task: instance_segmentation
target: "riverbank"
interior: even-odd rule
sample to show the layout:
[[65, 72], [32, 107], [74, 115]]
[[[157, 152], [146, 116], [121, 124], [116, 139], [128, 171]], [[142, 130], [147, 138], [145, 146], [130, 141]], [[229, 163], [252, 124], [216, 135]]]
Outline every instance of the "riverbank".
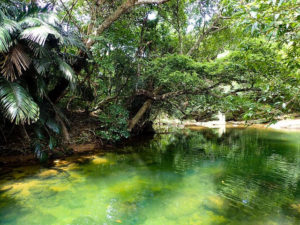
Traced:
[[[97, 153], [106, 152], [113, 152], [122, 147], [136, 142], [136, 139], [127, 141], [118, 145], [104, 144], [96, 138], [94, 134], [95, 124], [90, 121], [87, 123], [77, 124], [77, 127], [70, 133], [73, 141], [72, 143], [59, 147], [52, 151], [50, 151], [48, 156], [50, 163], [57, 159], [63, 159], [70, 156], [86, 156]], [[267, 129], [271, 129], [281, 131], [300, 131], [300, 118], [295, 119], [284, 119], [272, 124], [268, 123], [255, 123], [255, 121], [246, 122], [244, 121], [229, 121], [225, 123], [218, 121], [199, 122], [193, 121], [182, 121], [174, 119], [173, 120], [169, 119], [160, 120], [159, 123], [155, 123], [155, 128], [159, 134], [163, 129], [163, 133], [167, 132], [172, 132], [173, 128], [178, 129], [185, 129], [198, 130], [212, 128], [218, 128], [220, 135], [226, 132], [226, 128], [244, 128]], [[35, 156], [33, 152], [28, 149], [26, 151], [8, 150], [8, 147], [4, 152], [6, 154], [0, 154], [0, 166], [17, 166], [39, 164], [40, 162]], [[146, 138], [138, 138], [138, 142], [144, 139]], [[16, 149], [17, 145], [12, 149]]]
[[231, 128], [247, 128], [251, 127], [252, 128], [271, 129], [291, 131], [300, 131], [300, 117], [299, 119], [298, 117], [293, 119], [289, 118], [282, 119], [278, 119], [278, 121], [270, 123], [271, 122], [265, 123], [263, 123], [263, 122], [259, 120], [245, 121], [226, 121], [226, 122], [215, 120], [216, 121], [198, 122], [194, 120], [189, 120], [181, 121], [177, 119], [171, 119], [165, 118], [160, 120], [156, 122], [156, 127], [168, 126], [172, 127], [185, 128], [190, 128], [194, 127], [201, 128], [218, 128], [222, 127]]

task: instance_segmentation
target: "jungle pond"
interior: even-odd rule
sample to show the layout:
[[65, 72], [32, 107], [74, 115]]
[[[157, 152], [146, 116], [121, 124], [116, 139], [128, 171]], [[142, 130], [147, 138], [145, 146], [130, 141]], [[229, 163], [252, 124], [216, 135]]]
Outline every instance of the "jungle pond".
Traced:
[[109, 153], [69, 160], [57, 160], [54, 167], [44, 168], [40, 166], [16, 168], [11, 172], [2, 174], [0, 178], [0, 224], [39, 225], [55, 224], [60, 225], [133, 224], [157, 225], [206, 224], [269, 225], [278, 224], [300, 224], [300, 133], [252, 129], [228, 129], [223, 134], [216, 130], [209, 129], [200, 131], [182, 130], [170, 134], [158, 135], [152, 140], [121, 149], [118, 153]]

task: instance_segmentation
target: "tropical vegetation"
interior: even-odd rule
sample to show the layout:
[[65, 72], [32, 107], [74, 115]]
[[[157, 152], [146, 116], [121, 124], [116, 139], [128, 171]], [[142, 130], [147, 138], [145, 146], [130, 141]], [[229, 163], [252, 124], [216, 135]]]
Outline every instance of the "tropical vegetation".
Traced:
[[131, 136], [153, 132], [152, 125], [156, 117], [162, 114], [181, 119], [210, 120], [219, 111], [225, 114], [228, 120], [247, 120], [262, 119], [269, 122], [283, 115], [299, 112], [300, 54], [299, 42], [300, 34], [300, 6], [298, 0], [249, 0], [245, 1], [225, 0], [118, 0], [114, 1], [98, 0], [41, 0], [37, 1], [5, 0], [0, 2], [0, 50], [1, 54], [0, 99], [1, 106], [0, 123], [1, 130], [0, 137], [3, 144], [13, 134], [13, 130], [18, 131], [40, 158], [45, 158], [48, 151], [63, 143], [71, 143], [69, 132], [75, 124], [70, 122], [71, 114], [78, 113], [86, 117], [94, 117], [98, 126], [91, 131], [103, 142], [118, 142]]

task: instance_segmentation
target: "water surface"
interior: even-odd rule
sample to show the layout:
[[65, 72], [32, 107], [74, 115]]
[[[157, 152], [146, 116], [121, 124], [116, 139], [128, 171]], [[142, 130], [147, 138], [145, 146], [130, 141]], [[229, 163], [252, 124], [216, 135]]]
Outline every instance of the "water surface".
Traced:
[[156, 136], [154, 140], [121, 149], [119, 153], [110, 153], [67, 160], [57, 160], [56, 165], [50, 168], [43, 168], [39, 166], [17, 168], [12, 172], [0, 175], [0, 224], [15, 225], [45, 225], [49, 224], [66, 225], [126, 224], [165, 225], [198, 224], [277, 225], [300, 224], [300, 133], [290, 133], [251, 129], [227, 129], [226, 134], [218, 133], [218, 130], [203, 130], [197, 131], [183, 130], [170, 134]]

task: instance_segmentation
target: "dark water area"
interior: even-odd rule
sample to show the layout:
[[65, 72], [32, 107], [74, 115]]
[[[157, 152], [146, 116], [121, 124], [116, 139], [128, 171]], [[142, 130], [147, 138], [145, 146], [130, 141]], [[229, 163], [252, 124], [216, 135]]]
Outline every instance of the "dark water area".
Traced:
[[41, 225], [53, 224], [57, 225], [136, 224], [155, 225], [184, 224], [196, 224], [277, 225], [300, 224], [300, 133], [253, 129], [227, 129], [225, 133], [213, 128], [197, 131], [179, 130], [170, 134], [156, 135], [153, 140], [143, 142], [121, 149], [116, 153], [105, 153], [97, 155], [55, 161], [55, 165], [49, 169], [38, 166], [32, 166], [16, 168], [11, 172], [0, 175], [0, 224]]

